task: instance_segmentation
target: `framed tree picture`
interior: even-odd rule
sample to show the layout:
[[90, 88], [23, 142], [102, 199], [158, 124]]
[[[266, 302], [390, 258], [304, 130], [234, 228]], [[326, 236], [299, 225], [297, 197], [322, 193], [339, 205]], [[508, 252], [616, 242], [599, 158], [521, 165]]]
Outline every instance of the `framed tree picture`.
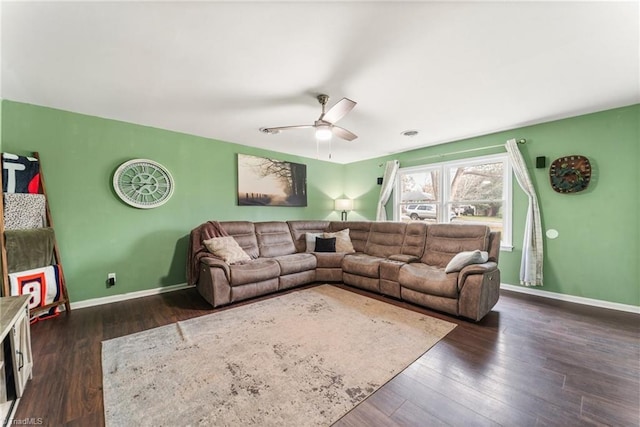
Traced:
[[238, 154], [238, 206], [280, 206], [303, 207], [307, 204], [306, 165], [297, 163], [242, 154]]

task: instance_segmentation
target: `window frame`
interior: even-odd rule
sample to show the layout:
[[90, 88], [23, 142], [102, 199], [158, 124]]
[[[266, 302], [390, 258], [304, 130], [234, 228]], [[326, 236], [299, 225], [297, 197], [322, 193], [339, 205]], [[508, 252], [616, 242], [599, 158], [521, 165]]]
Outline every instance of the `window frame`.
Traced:
[[501, 251], [512, 251], [512, 214], [513, 208], [512, 167], [509, 161], [507, 153], [495, 154], [421, 165], [402, 168], [398, 169], [398, 176], [394, 185], [393, 210], [393, 221], [401, 221], [399, 207], [401, 203], [401, 178], [402, 174], [419, 173], [429, 173], [436, 170], [439, 175], [437, 192], [439, 200], [412, 203], [416, 204], [425, 203], [437, 205], [437, 223], [451, 223], [449, 214], [451, 203], [460, 203], [451, 200], [451, 169], [490, 163], [503, 163], [502, 212], [503, 216], [503, 228], [501, 238]]

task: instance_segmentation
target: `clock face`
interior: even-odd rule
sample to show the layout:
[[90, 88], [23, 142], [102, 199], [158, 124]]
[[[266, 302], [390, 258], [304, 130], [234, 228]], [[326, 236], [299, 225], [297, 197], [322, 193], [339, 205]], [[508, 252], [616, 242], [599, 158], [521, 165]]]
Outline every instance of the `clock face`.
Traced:
[[114, 189], [119, 197], [126, 203], [134, 207], [144, 209], [157, 207], [167, 202], [173, 193], [174, 185], [172, 177], [165, 167], [156, 162], [145, 159], [134, 159], [124, 163], [118, 167], [113, 178], [113, 183]]
[[585, 190], [589, 185], [591, 177], [591, 166], [589, 160], [585, 156], [577, 155], [572, 155], [559, 158], [553, 161], [549, 170], [551, 186], [556, 192], [563, 193], [576, 193]]

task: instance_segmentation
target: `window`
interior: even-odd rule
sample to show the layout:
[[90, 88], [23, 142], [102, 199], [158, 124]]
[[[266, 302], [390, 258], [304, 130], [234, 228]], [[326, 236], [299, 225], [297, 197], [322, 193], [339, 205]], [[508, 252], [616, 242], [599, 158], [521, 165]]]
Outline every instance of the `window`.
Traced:
[[502, 235], [501, 249], [511, 250], [511, 168], [506, 154], [501, 154], [400, 169], [396, 185], [394, 205], [394, 221], [423, 221], [429, 223], [463, 223], [488, 225], [492, 231], [500, 231]]

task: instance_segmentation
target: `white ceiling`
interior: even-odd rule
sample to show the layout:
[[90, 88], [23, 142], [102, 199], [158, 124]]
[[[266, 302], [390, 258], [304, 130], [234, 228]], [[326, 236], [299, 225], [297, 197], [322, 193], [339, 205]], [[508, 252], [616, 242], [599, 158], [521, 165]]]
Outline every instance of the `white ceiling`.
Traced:
[[[257, 131], [264, 126], [310, 124], [321, 114], [316, 94], [330, 94], [329, 106], [345, 96], [359, 103], [339, 124], [360, 136], [353, 143], [335, 139], [331, 142], [332, 162], [345, 163], [517, 127], [640, 102], [639, 2], [364, 2], [360, 1], [330, 2], [14, 2], [2, 1], [1, 98], [8, 99], [171, 130], [313, 158], [317, 157], [316, 142], [310, 129], [269, 135]], [[408, 139], [399, 133], [412, 128], [420, 131], [419, 135]], [[329, 147], [322, 144], [319, 157], [328, 160]]]

